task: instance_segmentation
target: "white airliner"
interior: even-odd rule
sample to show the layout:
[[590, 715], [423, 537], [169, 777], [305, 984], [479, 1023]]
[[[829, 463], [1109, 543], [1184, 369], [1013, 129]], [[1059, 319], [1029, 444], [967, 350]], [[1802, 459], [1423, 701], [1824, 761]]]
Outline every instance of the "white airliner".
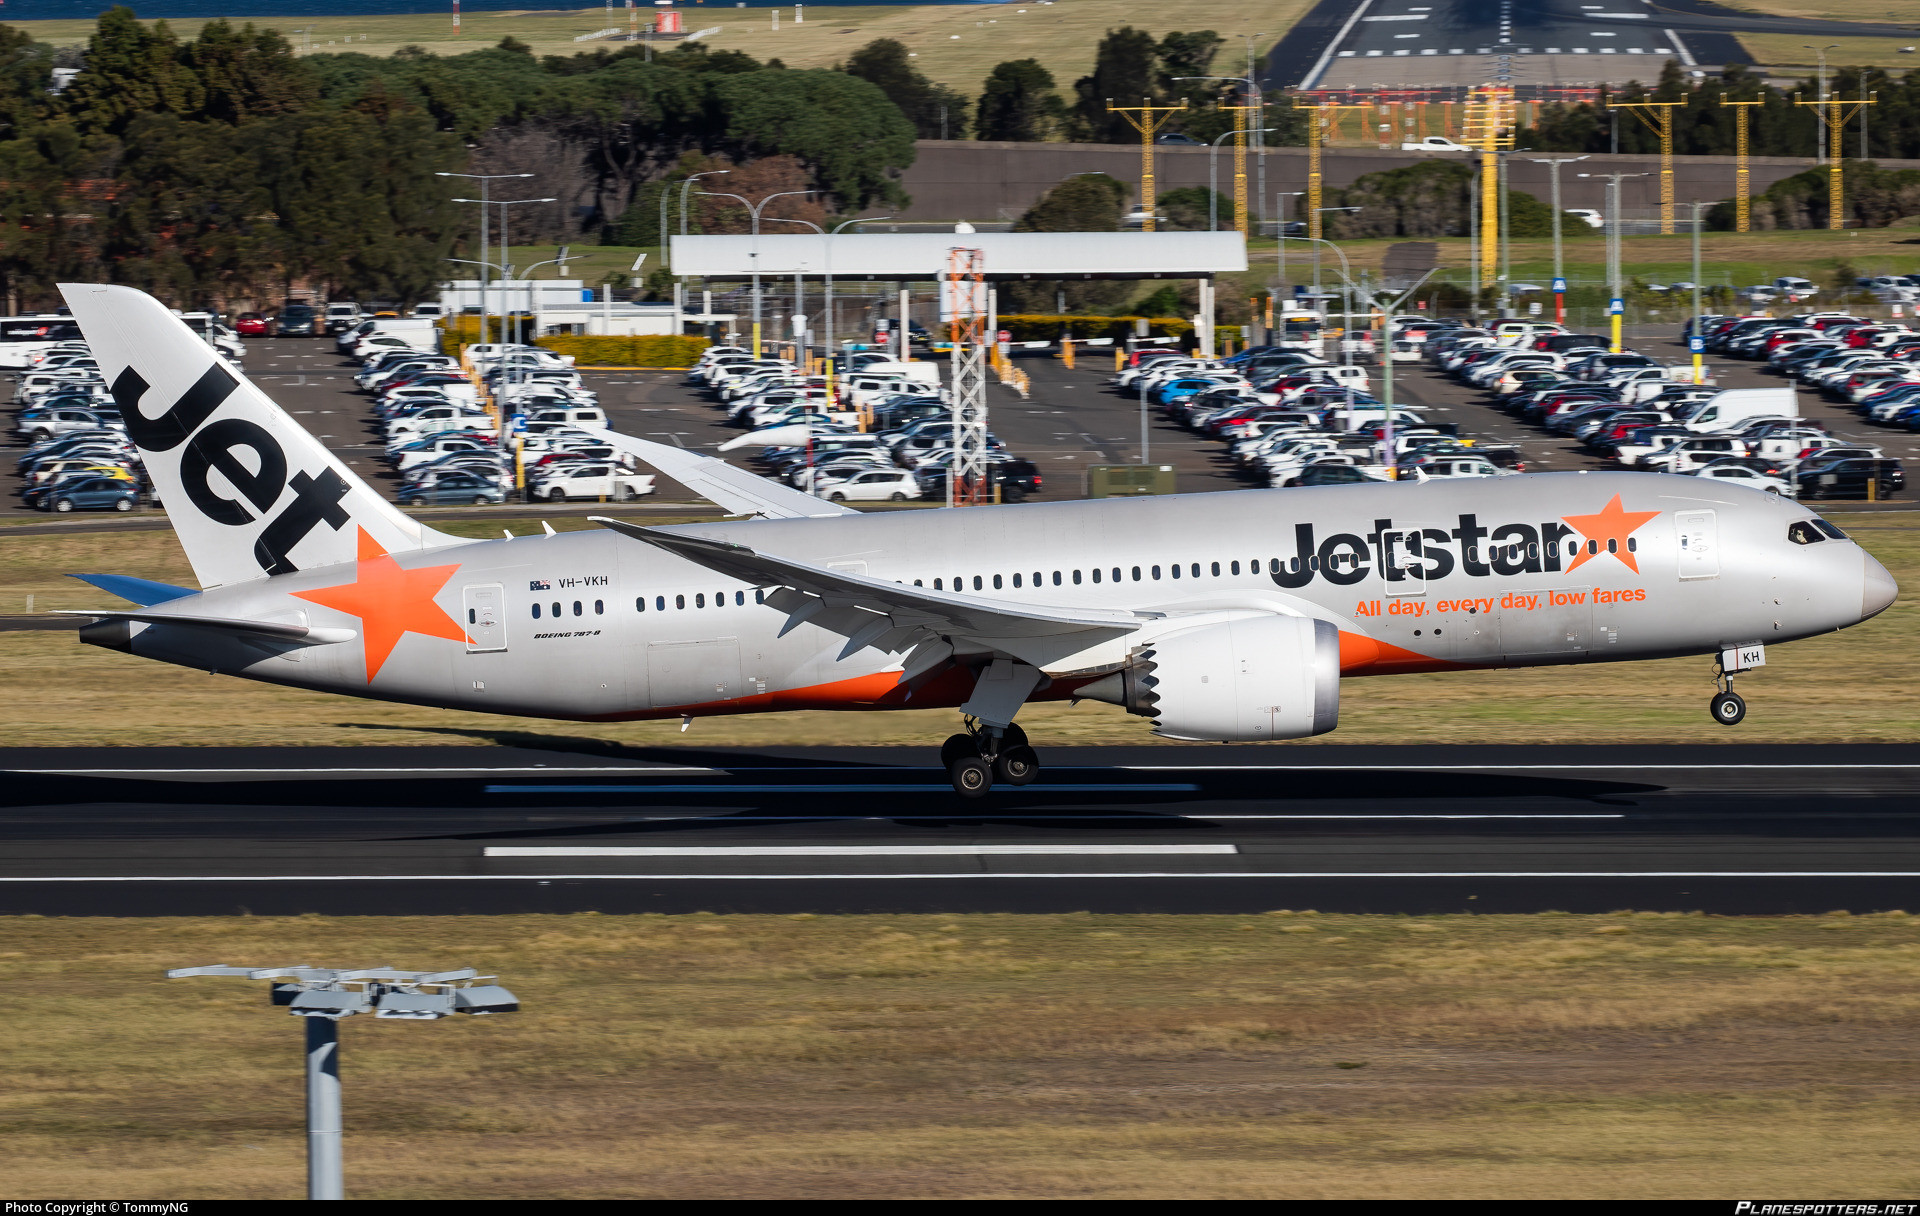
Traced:
[[82, 640], [162, 661], [281, 684], [464, 710], [594, 721], [665, 719], [780, 710], [958, 707], [965, 727], [942, 748], [956, 790], [969, 796], [1035, 779], [1039, 762], [1014, 718], [1027, 701], [1090, 697], [1151, 717], [1157, 734], [1187, 740], [1264, 741], [1319, 735], [1336, 727], [1341, 676], [1703, 655], [1722, 658], [1713, 716], [1732, 725], [1745, 713], [1730, 676], [1764, 661], [1764, 646], [1851, 626], [1887, 608], [1897, 591], [1886, 569], [1827, 521], [1779, 497], [1693, 478], [1638, 473], [1550, 474], [1426, 484], [1400, 483], [859, 514], [685, 450], [609, 433], [608, 439], [745, 520], [663, 527], [600, 518], [598, 530], [477, 542], [436, 532], [388, 504], [149, 295], [119, 286], [71, 285], [62, 289], [125, 416], [200, 584], [199, 590], [112, 575], [80, 576], [137, 607], [89, 612]]

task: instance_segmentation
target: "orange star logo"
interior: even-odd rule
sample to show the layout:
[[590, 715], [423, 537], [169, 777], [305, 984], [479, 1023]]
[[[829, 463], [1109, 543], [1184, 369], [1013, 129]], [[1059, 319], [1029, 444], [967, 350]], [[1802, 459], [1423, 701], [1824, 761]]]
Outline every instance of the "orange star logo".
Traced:
[[363, 529], [358, 529], [358, 561], [354, 583], [293, 594], [297, 597], [360, 618], [368, 683], [373, 680], [405, 632], [463, 642], [468, 640], [463, 629], [434, 599], [460, 565], [404, 569]]
[[1637, 558], [1629, 545], [1630, 534], [1659, 515], [1659, 511], [1627, 512], [1623, 509], [1620, 495], [1616, 494], [1599, 513], [1588, 515], [1562, 517], [1563, 521], [1581, 534], [1589, 543], [1581, 546], [1567, 570], [1571, 572], [1602, 552], [1611, 553], [1631, 570], [1638, 574]]

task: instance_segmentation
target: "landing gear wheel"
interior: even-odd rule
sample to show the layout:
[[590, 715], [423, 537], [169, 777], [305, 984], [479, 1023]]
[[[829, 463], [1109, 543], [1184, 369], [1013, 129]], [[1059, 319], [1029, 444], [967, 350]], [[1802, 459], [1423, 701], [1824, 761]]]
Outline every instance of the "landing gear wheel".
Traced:
[[1031, 745], [1025, 731], [1016, 724], [1009, 724], [1003, 731], [1001, 747], [1003, 751], [1015, 747], [1026, 747]]
[[1007, 784], [1018, 786], [1029, 784], [1037, 778], [1039, 771], [1039, 762], [1034, 749], [1023, 744], [1002, 748], [994, 763], [995, 773], [999, 780]]
[[982, 798], [990, 791], [993, 777], [992, 769], [984, 758], [975, 755], [961, 758], [950, 767], [950, 778], [955, 792], [964, 798]]
[[1746, 712], [1746, 707], [1742, 698], [1729, 690], [1715, 694], [1710, 703], [1710, 714], [1716, 722], [1725, 726], [1734, 726], [1742, 721]]
[[951, 771], [956, 762], [965, 757], [976, 756], [980, 754], [979, 748], [974, 738], [970, 735], [962, 733], [951, 736], [943, 743], [940, 754], [942, 767]]

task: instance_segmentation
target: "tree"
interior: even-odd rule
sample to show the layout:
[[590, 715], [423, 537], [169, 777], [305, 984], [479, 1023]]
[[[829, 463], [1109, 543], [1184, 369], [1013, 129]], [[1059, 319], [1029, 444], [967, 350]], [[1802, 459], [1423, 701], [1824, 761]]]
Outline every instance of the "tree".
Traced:
[[1220, 82], [1178, 81], [1180, 77], [1203, 77], [1213, 73], [1213, 61], [1224, 40], [1213, 30], [1192, 32], [1172, 32], [1162, 39], [1158, 47], [1161, 88], [1170, 94], [1196, 96], [1202, 92], [1207, 84]]
[[1137, 138], [1137, 133], [1122, 115], [1108, 112], [1108, 101], [1124, 106], [1140, 105], [1143, 98], [1158, 99], [1159, 43], [1145, 31], [1127, 27], [1108, 31], [1097, 47], [1093, 73], [1076, 81], [1074, 113], [1080, 135], [1094, 142], [1128, 142]]
[[1065, 104], [1054, 91], [1055, 79], [1035, 58], [1002, 62], [997, 65], [984, 83], [976, 123], [976, 138], [983, 140], [1026, 142], [1044, 141], [1058, 131], [1065, 116]]
[[817, 184], [837, 199], [836, 212], [853, 213], [879, 202], [900, 206], [908, 201], [891, 174], [914, 161], [913, 128], [875, 85], [834, 70], [766, 70], [718, 78], [711, 89], [725, 116], [725, 138], [731, 152], [741, 160], [767, 155], [792, 154], [810, 170]]
[[1068, 179], [1051, 190], [1023, 215], [1015, 225], [1015, 231], [1054, 232], [1093, 231], [1113, 232], [1119, 229], [1125, 203], [1132, 192], [1127, 185], [1104, 174], [1080, 174]]
[[929, 80], [912, 66], [906, 46], [895, 39], [882, 38], [873, 41], [853, 52], [842, 69], [849, 75], [868, 81], [880, 89], [914, 127], [917, 137], [922, 139], [965, 138], [968, 102], [960, 93]]
[[1165, 218], [1163, 230], [1207, 230], [1212, 216], [1217, 212], [1218, 223], [1223, 230], [1234, 225], [1234, 203], [1230, 196], [1218, 194], [1204, 187], [1182, 187], [1163, 192], [1157, 196], [1156, 205]]
[[279, 33], [247, 25], [237, 32], [222, 18], [205, 24], [194, 41], [182, 48], [180, 57], [200, 84], [200, 107], [195, 116], [235, 124], [252, 119], [302, 111], [316, 104], [319, 94], [319, 80], [294, 56], [291, 46]]
[[77, 75], [59, 99], [82, 133], [103, 132], [118, 135], [139, 114], [165, 112], [191, 115], [201, 111], [203, 94], [196, 73], [182, 64], [177, 42], [164, 20], [142, 27], [128, 7], [116, 6], [101, 15], [87, 48], [85, 69]]

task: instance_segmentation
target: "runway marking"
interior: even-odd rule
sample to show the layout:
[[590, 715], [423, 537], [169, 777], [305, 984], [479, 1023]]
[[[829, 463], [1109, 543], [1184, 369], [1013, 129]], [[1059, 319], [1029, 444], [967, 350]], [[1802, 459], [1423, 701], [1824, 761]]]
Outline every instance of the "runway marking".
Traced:
[[1170, 878], [1307, 880], [1312, 879], [1651, 879], [1656, 878], [1701, 879], [1899, 878], [1920, 880], [1920, 871], [1503, 871], [1387, 872], [1161, 871], [1115, 872], [1063, 871], [1005, 871], [934, 873], [823, 873], [795, 874], [655, 873], [602, 874], [580, 873], [484, 875], [466, 874], [387, 875], [326, 875], [15, 877], [0, 877], [0, 884], [110, 883], [377, 882], [450, 882], [658, 880], [799, 881], [982, 879], [1141, 879]]
[[691, 775], [700, 774], [724, 775], [725, 770], [690, 766], [645, 767], [630, 765], [612, 766], [419, 767], [239, 768], [96, 768], [8, 769], [11, 773], [46, 775], [227, 774], [272, 774], [305, 775], [320, 773], [379, 775], [425, 773], [496, 773], [507, 774], [608, 773], [634, 775], [659, 774]]
[[[718, 783], [700, 784], [592, 785], [488, 785], [484, 791], [489, 794], [674, 793], [777, 794], [786, 793], [912, 793], [951, 792], [951, 784], [940, 783], [749, 784]], [[1042, 793], [1198, 792], [1201, 787], [1196, 784], [1118, 783], [1063, 783], [1025, 786], [993, 786], [1000, 791], [1021, 790]]]
[[868, 856], [1009, 856], [1230, 855], [1239, 853], [1236, 844], [1178, 844], [1156, 845], [1097, 844], [1029, 845], [890, 845], [816, 846], [487, 846], [482, 855], [490, 857], [761, 857]]

